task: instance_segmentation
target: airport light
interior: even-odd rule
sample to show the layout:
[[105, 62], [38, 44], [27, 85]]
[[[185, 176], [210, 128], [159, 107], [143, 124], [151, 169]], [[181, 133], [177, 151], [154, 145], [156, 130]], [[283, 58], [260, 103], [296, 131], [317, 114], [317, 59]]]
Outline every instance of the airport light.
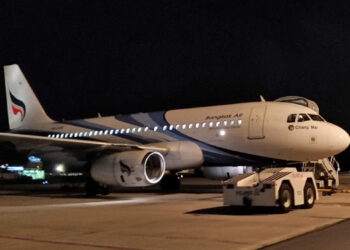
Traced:
[[65, 172], [65, 165], [63, 164], [57, 164], [55, 169], [56, 171], [61, 173]]

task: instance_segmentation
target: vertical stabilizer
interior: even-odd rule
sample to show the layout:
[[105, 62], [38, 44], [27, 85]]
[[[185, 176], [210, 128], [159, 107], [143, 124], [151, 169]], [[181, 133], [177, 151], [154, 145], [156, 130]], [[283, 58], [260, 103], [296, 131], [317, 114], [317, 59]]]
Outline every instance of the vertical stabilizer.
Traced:
[[39, 129], [41, 123], [53, 122], [49, 117], [48, 117], [34, 93], [29, 84], [18, 65], [15, 64], [13, 65], [4, 66], [5, 85], [6, 91], [7, 106], [8, 116], [8, 120], [10, 129]]

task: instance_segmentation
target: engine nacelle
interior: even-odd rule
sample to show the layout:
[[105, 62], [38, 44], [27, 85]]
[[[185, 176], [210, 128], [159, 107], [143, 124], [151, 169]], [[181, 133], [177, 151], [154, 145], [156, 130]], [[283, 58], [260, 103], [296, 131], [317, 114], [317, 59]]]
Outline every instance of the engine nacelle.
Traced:
[[163, 155], [158, 152], [152, 152], [144, 150], [138, 151], [129, 151], [108, 155], [100, 158], [94, 162], [91, 168], [91, 177], [97, 182], [113, 186], [134, 187], [142, 187], [152, 185], [158, 183], [162, 178], [165, 172], [166, 164]]
[[209, 167], [201, 167], [200, 169], [202, 172], [204, 177], [215, 180], [226, 180], [233, 177], [234, 176], [245, 173], [249, 173], [253, 171], [252, 167], [244, 166], [230, 166], [214, 167], [216, 166], [211, 167], [207, 166]]
[[164, 156], [166, 162], [166, 166], [167, 170], [173, 170], [178, 171], [186, 169], [193, 168], [201, 166], [204, 160], [203, 153], [200, 147], [196, 143], [188, 141], [172, 141], [170, 142], [161, 142], [157, 143], [147, 144], [147, 146], [152, 146], [164, 148], [168, 148], [168, 152]]

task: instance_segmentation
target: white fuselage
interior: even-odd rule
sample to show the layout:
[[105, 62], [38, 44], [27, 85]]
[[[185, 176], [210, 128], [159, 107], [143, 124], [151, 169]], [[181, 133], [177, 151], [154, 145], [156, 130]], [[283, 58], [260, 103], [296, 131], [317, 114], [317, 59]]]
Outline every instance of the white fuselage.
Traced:
[[[311, 115], [320, 117], [314, 110], [296, 104], [280, 102], [252, 102], [246, 103], [174, 110], [163, 112], [140, 113], [128, 115], [121, 115], [63, 122], [40, 124], [41, 134], [46, 133], [49, 137], [97, 140], [102, 141], [121, 143], [146, 144], [175, 141], [192, 141], [200, 147], [206, 164], [219, 166], [228, 164], [233, 165], [243, 164], [250, 165], [269, 163], [280, 161], [291, 161], [298, 162], [316, 160], [334, 155], [344, 150], [349, 144], [349, 136], [344, 130], [337, 126], [319, 119], [312, 119]], [[292, 113], [296, 115], [295, 120], [287, 122]], [[300, 115], [306, 115], [309, 119], [298, 119]]]

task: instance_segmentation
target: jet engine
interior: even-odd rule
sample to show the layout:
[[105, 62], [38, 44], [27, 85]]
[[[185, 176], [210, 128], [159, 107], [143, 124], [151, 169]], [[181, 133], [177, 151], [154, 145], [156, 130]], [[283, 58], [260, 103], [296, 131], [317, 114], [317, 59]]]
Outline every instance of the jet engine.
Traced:
[[152, 185], [158, 183], [162, 178], [164, 174], [166, 165], [163, 155], [158, 152], [152, 152], [145, 150], [141, 150], [139, 151], [127, 151], [104, 156], [95, 161], [92, 165], [91, 170], [91, 177], [96, 181], [103, 184], [115, 186], [132, 187], [142, 187]]

